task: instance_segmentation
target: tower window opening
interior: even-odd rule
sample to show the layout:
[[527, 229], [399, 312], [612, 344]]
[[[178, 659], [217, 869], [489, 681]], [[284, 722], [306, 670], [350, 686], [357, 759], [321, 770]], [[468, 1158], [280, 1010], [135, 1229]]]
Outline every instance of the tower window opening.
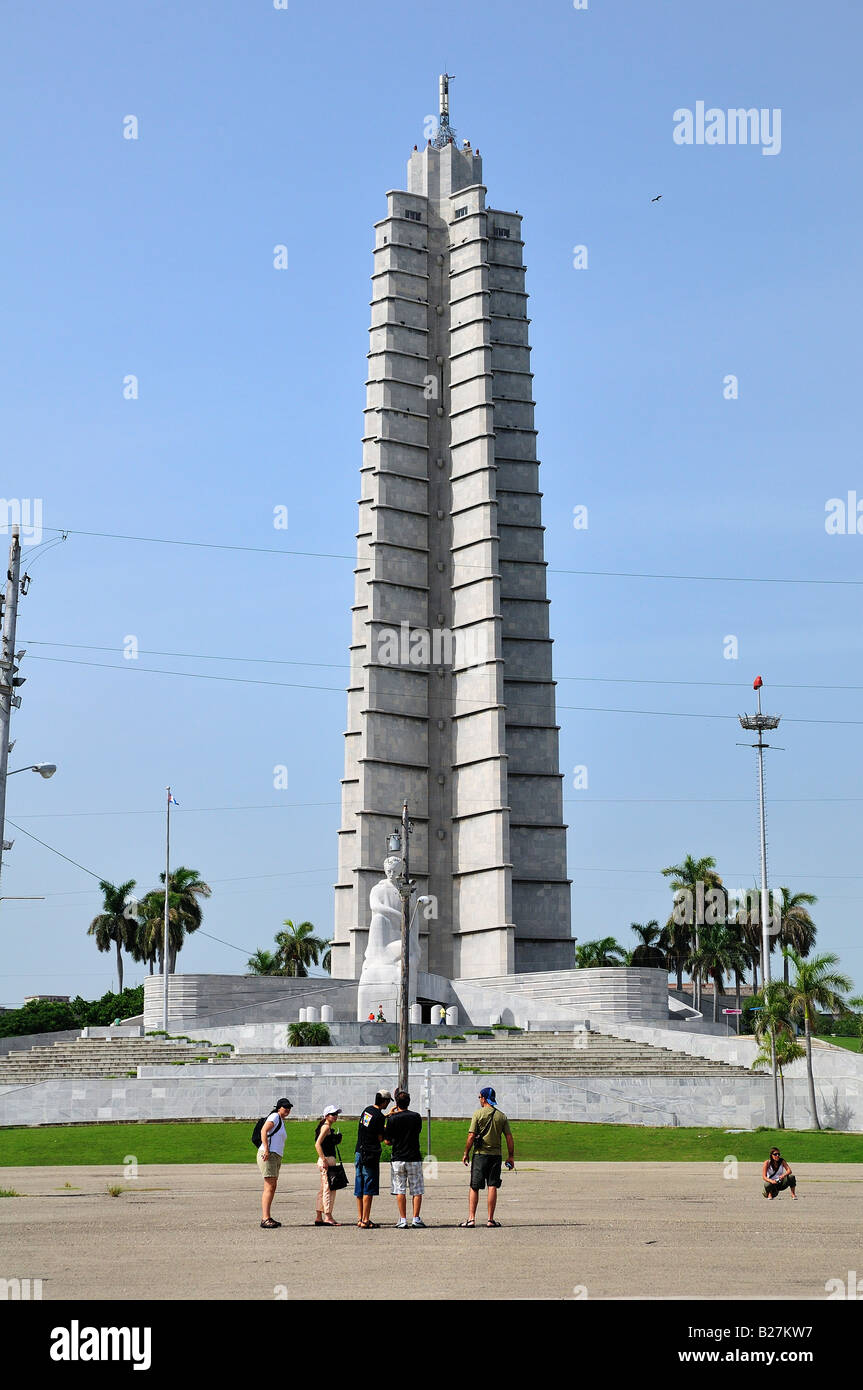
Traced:
[[467, 205], [455, 210], [455, 218], [458, 219], [463, 217], [467, 215], [468, 211]]
[[404, 215], [408, 220], [412, 220], [417, 222], [421, 222], [421, 213], [413, 210], [406, 210]]
[[510, 228], [499, 226], [495, 226], [493, 230], [495, 238], [510, 238]]

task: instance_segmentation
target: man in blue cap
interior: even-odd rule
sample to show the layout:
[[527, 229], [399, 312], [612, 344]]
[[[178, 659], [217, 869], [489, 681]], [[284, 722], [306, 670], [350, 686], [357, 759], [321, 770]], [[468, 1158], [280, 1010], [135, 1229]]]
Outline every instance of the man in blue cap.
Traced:
[[472, 1116], [462, 1163], [471, 1167], [468, 1219], [460, 1223], [461, 1228], [474, 1228], [479, 1190], [487, 1186], [488, 1227], [499, 1227], [500, 1223], [494, 1218], [498, 1190], [501, 1184], [501, 1139], [505, 1135], [508, 1149], [507, 1169], [514, 1168], [514, 1143], [508, 1119], [497, 1106], [495, 1089], [489, 1086], [482, 1088], [479, 1094], [480, 1107]]

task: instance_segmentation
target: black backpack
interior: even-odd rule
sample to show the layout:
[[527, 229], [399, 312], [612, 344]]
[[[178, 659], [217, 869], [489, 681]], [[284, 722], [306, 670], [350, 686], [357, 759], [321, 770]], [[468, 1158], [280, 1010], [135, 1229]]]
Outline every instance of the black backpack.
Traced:
[[[262, 1141], [262, 1130], [270, 1115], [259, 1118], [254, 1127], [252, 1133], [252, 1142], [256, 1149], [261, 1147]], [[277, 1116], [278, 1123], [273, 1127], [270, 1137], [278, 1132], [283, 1123], [281, 1116]]]

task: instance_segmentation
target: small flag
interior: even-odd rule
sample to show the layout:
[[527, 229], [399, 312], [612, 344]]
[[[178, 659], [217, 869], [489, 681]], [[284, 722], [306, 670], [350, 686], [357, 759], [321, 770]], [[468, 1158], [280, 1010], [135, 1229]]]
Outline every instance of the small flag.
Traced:
[[178, 806], [180, 804], [169, 790], [168, 799], [168, 804], [173, 804]]

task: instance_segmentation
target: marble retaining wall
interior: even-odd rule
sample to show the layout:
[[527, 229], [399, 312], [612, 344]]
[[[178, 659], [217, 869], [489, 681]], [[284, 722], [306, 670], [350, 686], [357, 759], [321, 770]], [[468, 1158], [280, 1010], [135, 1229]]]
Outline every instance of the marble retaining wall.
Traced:
[[[771, 1122], [772, 1086], [766, 1077], [665, 1078], [661, 1077], [592, 1077], [563, 1080], [502, 1072], [482, 1077], [482, 1083], [495, 1085], [501, 1105], [512, 1119], [536, 1119], [751, 1129]], [[273, 1079], [223, 1077], [196, 1081], [185, 1076], [117, 1081], [89, 1080], [49, 1081], [26, 1086], [0, 1088], [0, 1126], [47, 1125], [73, 1122], [205, 1118], [255, 1118], [266, 1111], [281, 1088]], [[341, 1105], [347, 1116], [359, 1114], [381, 1083], [395, 1089], [396, 1068], [383, 1063], [372, 1078], [327, 1067], [315, 1074], [291, 1077], [286, 1088], [298, 1118], [315, 1117], [330, 1103]], [[822, 1124], [844, 1129], [863, 1131], [863, 1081], [856, 1078], [841, 1078], [817, 1084]], [[470, 1074], [432, 1076], [432, 1111], [439, 1117], [467, 1117], [474, 1110], [479, 1078]], [[786, 1121], [789, 1128], [810, 1128], [806, 1081], [786, 1081]], [[422, 1075], [418, 1068], [409, 1080], [418, 1102]], [[201, 1136], [202, 1160], [206, 1158], [206, 1131]]]
[[[678, 1029], [638, 1025], [631, 1023], [610, 1025], [598, 1019], [591, 1024], [595, 1031], [693, 1055], [749, 1068], [760, 1049], [752, 1038], [721, 1037]], [[843, 1048], [827, 1046], [816, 1041], [813, 1045], [813, 1072], [816, 1080], [830, 1083], [841, 1078], [849, 1078], [863, 1081], [863, 1054], [855, 1053]], [[804, 1058], [785, 1068], [786, 1080], [805, 1079], [807, 1072]]]

